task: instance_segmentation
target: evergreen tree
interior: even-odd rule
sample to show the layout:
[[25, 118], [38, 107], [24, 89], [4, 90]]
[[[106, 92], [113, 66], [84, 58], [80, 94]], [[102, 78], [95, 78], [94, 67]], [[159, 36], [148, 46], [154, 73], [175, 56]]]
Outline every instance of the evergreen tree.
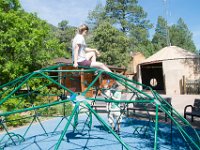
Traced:
[[56, 30], [56, 35], [60, 41], [60, 42], [63, 47], [63, 49], [65, 49], [69, 52], [71, 53], [71, 42], [73, 38], [74, 37], [76, 32], [76, 28], [68, 25], [68, 21], [64, 20], [59, 23], [58, 24], [58, 30]]
[[89, 12], [87, 24], [91, 27], [89, 28], [92, 29], [92, 30], [98, 27], [101, 23], [106, 22], [110, 22], [111, 19], [108, 17], [107, 18], [105, 8], [100, 2], [95, 8], [93, 11]]
[[134, 27], [138, 27], [139, 26], [146, 29], [150, 27], [151, 27], [148, 20], [146, 19], [147, 15], [147, 13], [145, 13], [142, 7], [138, 5], [138, 1], [136, 0], [117, 0], [119, 1], [111, 0], [107, 0], [106, 3], [106, 15], [114, 19], [117, 26], [119, 26], [120, 30], [125, 33], [129, 33]]
[[[148, 28], [149, 30], [152, 26], [146, 18], [147, 14], [143, 11], [142, 7], [138, 6], [138, 1], [136, 0], [121, 0], [117, 1], [113, 0], [107, 0], [106, 3], [105, 7], [102, 7], [102, 5], [99, 5], [95, 10], [90, 13], [89, 18], [89, 22], [94, 29], [99, 27], [99, 25], [109, 23], [111, 26], [124, 34], [123, 36], [126, 38], [127, 42], [126, 41], [126, 46], [119, 46], [125, 55], [126, 57], [132, 51], [140, 51], [148, 55], [151, 53], [152, 49], [152, 45], [148, 39], [149, 34], [148, 33]], [[151, 52], [145, 52], [149, 50]], [[118, 35], [114, 34], [116, 35], [114, 36], [120, 36]], [[112, 50], [115, 51], [115, 49]], [[128, 60], [130, 59], [125, 59]]]
[[186, 24], [185, 24], [183, 19], [181, 18], [180, 17], [177, 23], [177, 24], [171, 26], [170, 29], [170, 36], [171, 44], [177, 46], [178, 46], [187, 50], [194, 52], [196, 52], [196, 47], [192, 39], [192, 34], [189, 30]]
[[129, 53], [128, 55], [127, 51], [124, 51], [124, 47], [127, 47], [129, 42], [127, 38], [124, 34], [124, 33], [120, 31], [115, 28], [108, 22], [105, 22], [101, 24], [93, 31], [93, 46], [97, 47], [97, 49], [101, 51], [101, 54], [100, 61], [107, 63], [109, 65], [126, 66], [129, 60]]
[[155, 52], [169, 45], [167, 43], [168, 39], [167, 40], [168, 36], [168, 27], [167, 22], [163, 17], [159, 16], [158, 18], [156, 27], [154, 36], [153, 37], [152, 42], [154, 45], [156, 49], [155, 48]]
[[[149, 36], [148, 29], [152, 28], [152, 24], [150, 24], [150, 21], [146, 19], [147, 15], [146, 11], [145, 13], [142, 7], [138, 5], [138, 1], [136, 0], [121, 0], [117, 1], [113, 0], [107, 0], [106, 3], [106, 15], [114, 20], [114, 26], [120, 29], [129, 39], [130, 43], [128, 47], [127, 46], [126, 51], [139, 51], [137, 50], [143, 51], [141, 50], [148, 42], [149, 44], [148, 38]], [[147, 47], [146, 50], [148, 51]], [[143, 47], [140, 46], [143, 45]]]

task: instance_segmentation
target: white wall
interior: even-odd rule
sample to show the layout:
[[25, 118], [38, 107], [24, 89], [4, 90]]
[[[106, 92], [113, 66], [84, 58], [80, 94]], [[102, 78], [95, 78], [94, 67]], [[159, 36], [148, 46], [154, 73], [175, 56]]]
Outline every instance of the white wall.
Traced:
[[176, 60], [171, 60], [163, 61], [163, 71], [165, 86], [166, 90], [166, 94], [181, 94], [181, 90], [180, 92], [181, 87], [181, 83], [183, 76], [192, 80], [193, 80], [197, 77], [194, 72], [194, 65], [192, 60], [190, 59], [180, 59]]

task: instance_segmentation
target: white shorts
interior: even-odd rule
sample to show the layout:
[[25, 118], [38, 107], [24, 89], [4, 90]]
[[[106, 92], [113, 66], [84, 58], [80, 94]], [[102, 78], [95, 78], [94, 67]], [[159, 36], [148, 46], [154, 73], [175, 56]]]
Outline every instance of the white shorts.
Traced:
[[122, 120], [122, 113], [121, 115], [120, 111], [110, 111], [108, 114], [108, 122], [111, 124], [115, 122], [115, 119], [117, 123], [120, 123]]

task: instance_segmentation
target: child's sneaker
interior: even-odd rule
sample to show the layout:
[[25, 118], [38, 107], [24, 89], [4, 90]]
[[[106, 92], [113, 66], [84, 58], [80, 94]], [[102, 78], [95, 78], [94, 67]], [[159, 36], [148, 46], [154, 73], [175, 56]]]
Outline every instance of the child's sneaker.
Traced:
[[95, 70], [94, 75], [98, 75], [98, 71], [96, 71]]
[[115, 132], [119, 135], [120, 135], [120, 131], [118, 130]]

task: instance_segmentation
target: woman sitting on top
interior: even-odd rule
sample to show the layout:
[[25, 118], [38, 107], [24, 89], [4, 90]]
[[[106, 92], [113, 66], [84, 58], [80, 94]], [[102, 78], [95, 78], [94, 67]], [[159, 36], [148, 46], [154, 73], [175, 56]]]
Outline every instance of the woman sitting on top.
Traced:
[[72, 47], [72, 53], [73, 65], [74, 67], [83, 66], [92, 67], [102, 69], [106, 71], [111, 72], [111, 71], [107, 66], [100, 62], [98, 62], [96, 61], [96, 57], [100, 55], [99, 51], [96, 49], [88, 48], [86, 45], [84, 36], [85, 37], [87, 34], [89, 29], [88, 26], [84, 25], [81, 25], [78, 29], [78, 33], [76, 35], [73, 40]]

